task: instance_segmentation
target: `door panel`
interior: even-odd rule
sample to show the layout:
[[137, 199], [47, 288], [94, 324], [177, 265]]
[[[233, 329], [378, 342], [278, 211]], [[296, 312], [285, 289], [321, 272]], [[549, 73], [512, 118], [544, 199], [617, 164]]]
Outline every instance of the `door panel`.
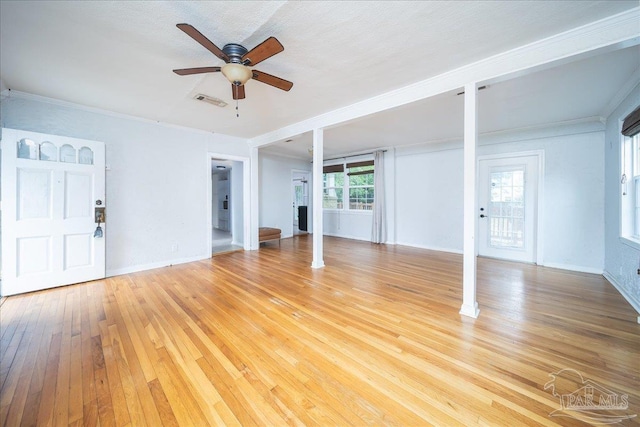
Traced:
[[45, 273], [51, 270], [51, 237], [26, 237], [17, 239], [17, 276], [21, 277], [36, 273]]
[[18, 168], [17, 173], [17, 192], [18, 206], [17, 219], [21, 220], [36, 219], [51, 219], [51, 195], [52, 191], [51, 178], [51, 171]]
[[93, 234], [73, 234], [64, 236], [64, 268], [67, 269], [81, 267], [88, 267], [92, 265], [94, 248], [93, 245]]
[[479, 255], [525, 262], [535, 262], [536, 244], [538, 169], [538, 155], [483, 160], [479, 162], [479, 176], [478, 195], [479, 199], [478, 246]]
[[65, 206], [65, 219], [76, 218], [81, 218], [88, 219], [92, 218], [92, 210], [93, 202], [91, 197], [93, 192], [92, 178], [92, 174], [88, 173], [73, 173], [65, 172], [65, 192], [64, 196]]
[[[104, 174], [105, 152], [104, 143], [4, 128], [2, 132], [2, 243], [3, 263], [1, 295], [9, 295], [102, 278], [105, 276], [105, 238], [93, 237], [97, 225], [94, 220], [94, 207], [105, 207], [105, 178]], [[106, 233], [106, 225], [102, 224], [103, 237]]]

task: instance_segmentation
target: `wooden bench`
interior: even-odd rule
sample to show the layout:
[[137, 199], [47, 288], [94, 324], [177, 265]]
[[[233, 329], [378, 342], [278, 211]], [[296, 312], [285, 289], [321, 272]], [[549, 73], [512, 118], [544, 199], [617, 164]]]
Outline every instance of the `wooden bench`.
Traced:
[[259, 243], [264, 243], [264, 242], [277, 240], [280, 245], [281, 233], [281, 229], [276, 228], [264, 227], [259, 227]]

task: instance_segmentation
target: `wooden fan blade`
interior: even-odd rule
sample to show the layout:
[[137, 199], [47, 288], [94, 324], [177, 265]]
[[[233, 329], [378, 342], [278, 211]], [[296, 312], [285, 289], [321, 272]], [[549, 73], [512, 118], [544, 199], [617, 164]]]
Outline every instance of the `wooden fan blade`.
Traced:
[[228, 63], [230, 58], [219, 48], [217, 46], [191, 25], [185, 23], [181, 23], [176, 26], [216, 56]]
[[293, 83], [289, 81], [280, 78], [257, 70], [252, 70], [252, 78], [261, 82], [275, 87], [285, 91], [289, 91], [292, 87]]
[[241, 99], [245, 99], [245, 92], [244, 85], [236, 85], [232, 84], [233, 99], [236, 100]]
[[248, 61], [248, 65], [255, 66], [255, 65], [284, 50], [284, 48], [280, 42], [274, 37], [269, 37], [269, 38], [245, 54], [242, 58], [242, 62]]
[[204, 73], [219, 72], [221, 71], [221, 67], [197, 67], [197, 68], [175, 69], [174, 68], [173, 72], [179, 75], [184, 75], [199, 74]]

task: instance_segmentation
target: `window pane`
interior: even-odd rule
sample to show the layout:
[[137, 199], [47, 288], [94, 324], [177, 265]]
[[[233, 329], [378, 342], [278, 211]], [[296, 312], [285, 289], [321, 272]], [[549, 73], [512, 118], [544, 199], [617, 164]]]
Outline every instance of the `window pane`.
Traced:
[[323, 188], [323, 208], [332, 209], [343, 209], [343, 188]]
[[79, 163], [82, 164], [92, 165], [93, 163], [93, 152], [90, 148], [86, 147], [82, 147], [79, 151]]
[[76, 163], [76, 151], [71, 145], [65, 144], [60, 149], [60, 160], [61, 162], [72, 163]]
[[18, 158], [36, 160], [38, 160], [38, 144], [31, 140], [27, 139], [21, 139], [18, 143]]
[[323, 174], [323, 208], [330, 209], [343, 209], [343, 198], [344, 176], [344, 172], [331, 172]]
[[374, 191], [373, 187], [362, 187], [358, 188], [349, 188], [349, 209], [358, 210], [373, 210], [374, 195]]
[[491, 172], [491, 197], [489, 208], [491, 214], [490, 229], [490, 245], [499, 248], [524, 248], [524, 230], [524, 167], [520, 167], [515, 170]]
[[353, 186], [372, 185], [374, 184], [374, 176], [373, 172], [369, 173], [360, 175], [350, 175], [349, 178], [349, 187]]
[[344, 184], [344, 172], [338, 172], [336, 173], [327, 173], [323, 174], [323, 187], [342, 187]]
[[57, 161], [57, 147], [51, 142], [46, 141], [41, 144], [40, 149], [40, 160], [49, 161]]

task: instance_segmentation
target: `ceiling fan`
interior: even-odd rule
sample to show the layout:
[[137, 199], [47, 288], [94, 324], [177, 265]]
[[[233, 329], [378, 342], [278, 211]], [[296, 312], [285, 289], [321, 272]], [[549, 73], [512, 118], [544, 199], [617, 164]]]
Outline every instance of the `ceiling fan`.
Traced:
[[233, 100], [245, 99], [244, 85], [250, 78], [288, 92], [294, 83], [275, 76], [250, 68], [284, 50], [282, 44], [274, 37], [270, 37], [249, 51], [244, 46], [234, 43], [225, 44], [222, 50], [191, 25], [182, 22], [176, 26], [219, 58], [223, 60], [226, 64], [220, 67], [203, 67], [179, 69], [172, 70], [179, 75], [186, 75], [217, 72], [222, 72], [232, 85]]

